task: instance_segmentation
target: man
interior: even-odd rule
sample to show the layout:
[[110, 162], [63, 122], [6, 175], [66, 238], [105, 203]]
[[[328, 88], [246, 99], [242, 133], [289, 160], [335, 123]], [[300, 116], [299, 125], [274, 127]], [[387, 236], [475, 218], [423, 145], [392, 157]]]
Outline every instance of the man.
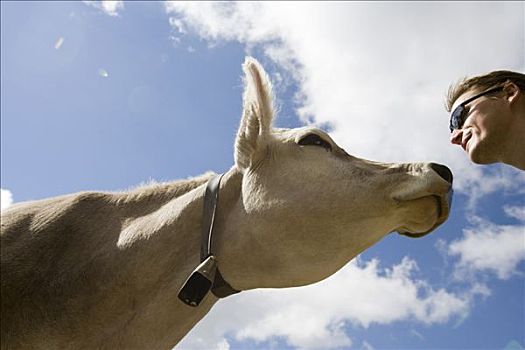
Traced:
[[447, 111], [452, 111], [450, 118], [451, 142], [462, 147], [474, 163], [485, 164], [500, 162], [525, 170], [525, 75], [520, 73], [508, 71], [495, 71], [485, 75], [464, 79], [449, 88], [446, 104]]

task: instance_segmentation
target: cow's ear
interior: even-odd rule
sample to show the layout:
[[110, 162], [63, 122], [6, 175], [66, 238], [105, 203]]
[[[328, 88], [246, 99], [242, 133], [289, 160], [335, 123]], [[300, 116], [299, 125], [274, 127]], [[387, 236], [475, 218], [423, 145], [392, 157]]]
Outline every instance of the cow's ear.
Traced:
[[235, 142], [235, 161], [237, 166], [241, 169], [247, 169], [254, 161], [264, 148], [266, 144], [271, 136], [272, 123], [274, 115], [274, 109], [271, 83], [266, 73], [260, 64], [253, 57], [247, 57], [243, 65], [243, 69], [245, 74], [245, 87], [243, 99], [243, 109], [242, 118]]

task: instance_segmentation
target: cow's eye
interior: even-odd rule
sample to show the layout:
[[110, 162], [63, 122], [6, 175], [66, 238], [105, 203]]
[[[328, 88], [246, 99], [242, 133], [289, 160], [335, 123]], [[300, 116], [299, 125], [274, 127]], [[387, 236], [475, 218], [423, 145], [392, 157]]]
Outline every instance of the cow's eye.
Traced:
[[299, 140], [298, 144], [304, 146], [313, 145], [322, 147], [329, 151], [333, 150], [331, 144], [316, 134], [308, 134]]

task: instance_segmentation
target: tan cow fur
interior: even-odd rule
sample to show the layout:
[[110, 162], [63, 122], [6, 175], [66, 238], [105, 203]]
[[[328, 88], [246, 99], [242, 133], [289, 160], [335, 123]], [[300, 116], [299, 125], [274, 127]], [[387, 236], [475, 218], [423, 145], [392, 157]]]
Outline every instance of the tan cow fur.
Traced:
[[[15, 205], [2, 212], [1, 251], [1, 349], [170, 349], [211, 309], [217, 299], [210, 292], [198, 308], [189, 307], [177, 299], [178, 290], [199, 261], [201, 218], [205, 185], [211, 173], [193, 179], [141, 187], [125, 193], [86, 192]], [[385, 164], [358, 159], [347, 154], [322, 130], [310, 127], [295, 129], [273, 129], [272, 122], [274, 113], [270, 80], [257, 61], [248, 57], [244, 65], [246, 77], [243, 115], [235, 143], [235, 164], [223, 178], [213, 247], [223, 276], [234, 288], [244, 290], [266, 287], [279, 288], [310, 284], [328, 277], [357, 255], [394, 230], [408, 234], [431, 231], [447, 219], [449, 208], [445, 197], [451, 186], [425, 163]], [[299, 146], [299, 140], [313, 132], [331, 145], [331, 151], [316, 145]]]

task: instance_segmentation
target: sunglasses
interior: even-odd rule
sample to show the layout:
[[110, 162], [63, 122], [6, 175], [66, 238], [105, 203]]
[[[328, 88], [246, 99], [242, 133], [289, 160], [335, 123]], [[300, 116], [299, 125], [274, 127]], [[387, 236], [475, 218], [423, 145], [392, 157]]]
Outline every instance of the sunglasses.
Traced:
[[456, 129], [461, 129], [466, 119], [467, 115], [465, 106], [469, 103], [487, 94], [503, 90], [503, 85], [498, 87], [492, 88], [476, 95], [466, 100], [456, 107], [451, 114], [449, 127], [451, 133]]

